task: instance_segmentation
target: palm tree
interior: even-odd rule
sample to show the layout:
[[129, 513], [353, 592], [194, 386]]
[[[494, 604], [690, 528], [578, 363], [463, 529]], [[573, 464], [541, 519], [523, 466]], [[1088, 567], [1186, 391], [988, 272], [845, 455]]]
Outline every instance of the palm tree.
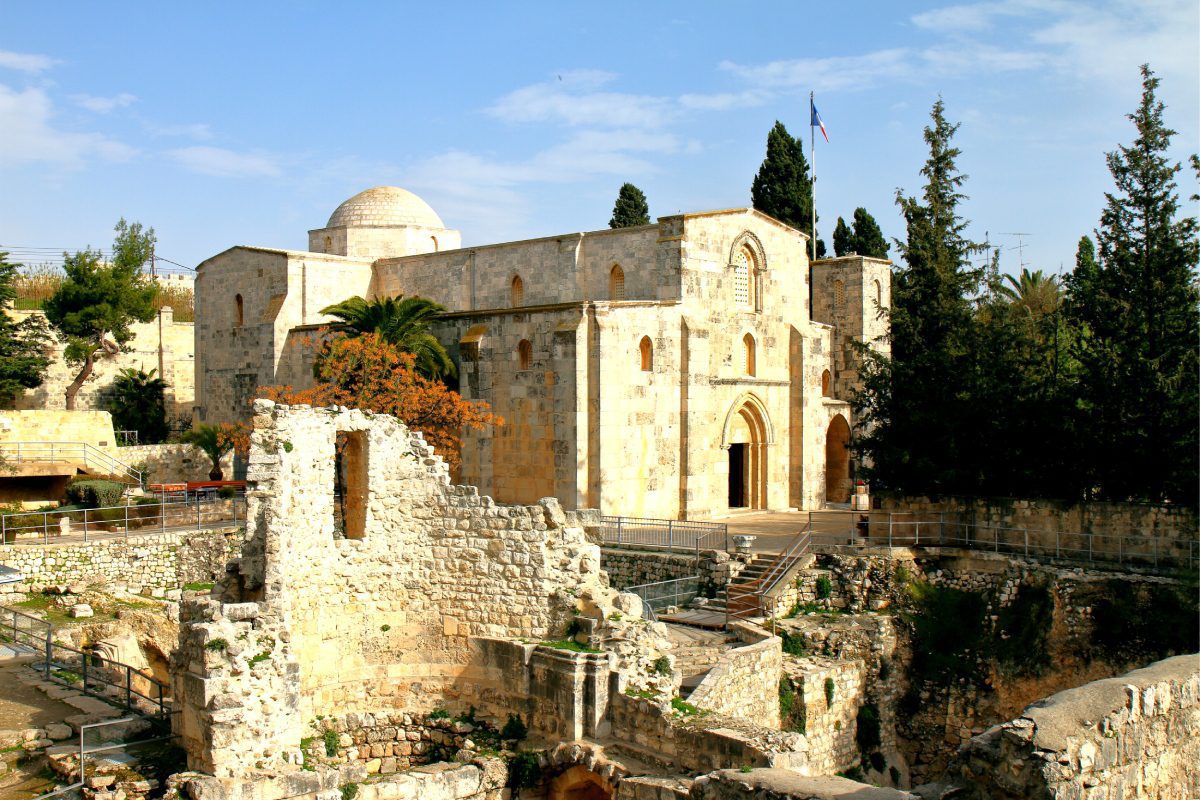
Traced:
[[1029, 268], [1024, 268], [1019, 278], [1009, 275], [1003, 276], [1009, 285], [1001, 285], [998, 291], [1010, 304], [1025, 308], [1032, 317], [1039, 318], [1055, 313], [1061, 305], [1061, 288], [1057, 278], [1052, 275], [1044, 275], [1041, 270], [1030, 272]]
[[357, 295], [320, 311], [342, 321], [336, 327], [352, 336], [367, 333], [376, 333], [384, 341], [415, 357], [417, 371], [431, 378], [456, 374], [455, 366], [444, 347], [429, 331], [430, 324], [437, 315], [445, 311], [444, 307], [433, 301], [417, 296], [406, 297], [402, 294], [395, 297], [378, 297], [368, 301]]
[[180, 438], [182, 442], [189, 444], [203, 451], [211, 460], [213, 467], [209, 474], [209, 479], [215, 481], [223, 480], [223, 471], [220, 463], [222, 458], [235, 447], [234, 441], [220, 425], [198, 424], [190, 430], [183, 433]]
[[164, 394], [167, 384], [163, 379], [154, 377], [157, 370], [152, 369], [148, 372], [132, 368], [123, 368], [113, 382], [106, 404], [113, 417], [114, 425], [120, 430], [132, 430], [138, 433], [138, 444], [153, 444], [165, 441], [168, 433]]

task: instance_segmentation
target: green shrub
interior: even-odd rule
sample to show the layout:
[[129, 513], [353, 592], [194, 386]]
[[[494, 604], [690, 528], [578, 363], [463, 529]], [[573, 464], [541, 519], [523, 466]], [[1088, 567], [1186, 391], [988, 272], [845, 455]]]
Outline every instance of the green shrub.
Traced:
[[987, 633], [985, 625], [986, 603], [982, 594], [943, 587], [938, 587], [926, 581], [914, 581], [906, 586], [915, 612], [904, 616], [913, 625], [913, 669], [917, 679], [952, 680], [974, 674], [977, 658], [986, 640]]
[[537, 786], [541, 780], [541, 769], [537, 753], [527, 751], [516, 754], [510, 761], [508, 765], [508, 787], [517, 791]]
[[523, 722], [519, 715], [510, 714], [506, 722], [501, 731], [501, 738], [507, 740], [524, 740], [528, 735], [527, 727]]
[[994, 648], [996, 658], [1006, 670], [1017, 675], [1035, 675], [1040, 673], [1051, 663], [1047, 643], [1053, 618], [1054, 602], [1048, 588], [1043, 585], [1020, 585], [1011, 604], [999, 609]]
[[353, 800], [357, 796], [359, 787], [357, 783], [350, 783], [341, 787], [341, 792], [342, 800]]
[[449, 719], [450, 716], [448, 711], [441, 708], [439, 708], [432, 711], [429, 716], [432, 720]]
[[323, 735], [325, 752], [328, 757], [336, 757], [338, 753], [338, 745], [339, 735], [333, 730], [326, 730]]
[[882, 773], [887, 766], [886, 759], [882, 753], [875, 751], [868, 756], [868, 760], [872, 769], [878, 772]]
[[782, 641], [782, 650], [786, 654], [798, 657], [805, 657], [808, 653], [805, 637], [801, 634], [794, 634], [786, 631], [780, 633]]
[[216, 638], [209, 641], [204, 645], [205, 649], [213, 651], [224, 651], [227, 649], [228, 645], [227, 641], [222, 638]]
[[695, 706], [688, 703], [678, 696], [671, 699], [671, 705], [674, 710], [688, 716], [699, 714], [699, 709]]
[[816, 585], [816, 594], [819, 599], [827, 599], [831, 597], [832, 593], [832, 582], [828, 576], [822, 575], [817, 578]]
[[124, 484], [116, 481], [99, 479], [86, 479], [70, 481], [65, 489], [68, 502], [88, 508], [97, 508], [114, 506], [120, 501], [125, 488]]
[[669, 656], [659, 656], [653, 663], [653, 670], [655, 674], [662, 675], [670, 675], [672, 671]]
[[780, 678], [779, 685], [779, 705], [781, 722], [786, 728], [786, 724], [792, 713], [795, 700], [795, 693], [793, 685], [790, 679], [786, 676]]
[[824, 691], [827, 704], [827, 707], [831, 707], [834, 700], [835, 692], [835, 683], [832, 677], [827, 677], [824, 682]]
[[[868, 703], [863, 705], [859, 710], [856, 722], [856, 739], [860, 752], [864, 754], [871, 753], [879, 748], [882, 742], [881, 735], [881, 726], [878, 708], [873, 704]], [[876, 767], [877, 771], [882, 771], [882, 767]]]

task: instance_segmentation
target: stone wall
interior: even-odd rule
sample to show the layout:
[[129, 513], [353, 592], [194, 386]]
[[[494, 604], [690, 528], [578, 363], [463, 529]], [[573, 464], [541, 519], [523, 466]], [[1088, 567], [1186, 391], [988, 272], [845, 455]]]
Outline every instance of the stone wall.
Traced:
[[79, 410], [72, 412], [60, 410], [26, 410], [0, 410], [0, 432], [5, 443], [20, 442], [59, 442], [84, 443], [108, 452], [116, 451], [116, 443], [111, 414], [107, 411], [93, 410]]
[[[317, 716], [382, 711], [428, 712], [462, 689], [494, 680], [471, 641], [480, 637], [542, 639], [563, 635], [574, 607], [595, 592], [612, 594], [601, 582], [599, 548], [587, 542], [576, 514], [565, 515], [553, 499], [534, 506], [499, 506], [470, 487], [450, 485], [446, 465], [420, 437], [393, 418], [337, 409], [291, 408], [257, 400], [248, 477], [249, 525], [243, 556], [221, 599], [185, 604], [175, 688], [183, 713], [177, 728], [192, 763], [206, 771], [229, 776], [260, 760], [275, 763], [295, 757], [303, 725]], [[335, 441], [341, 433], [356, 443], [345, 469], [363, 480], [348, 484], [343, 533], [336, 528], [333, 498]]]
[[860, 709], [866, 701], [866, 664], [862, 661], [815, 656], [799, 660], [787, 659], [783, 669], [795, 689], [798, 708], [794, 707], [793, 716], [802, 715], [805, 739], [809, 742], [808, 757], [813, 774], [833, 774], [859, 766], [861, 757], [855, 737], [856, 721]]
[[[880, 497], [882, 510], [910, 512], [920, 519], [936, 518], [941, 514], [968, 527], [965, 534], [985, 544], [999, 540], [1001, 548], [1021, 553], [1025, 543], [1052, 553], [1059, 547], [1064, 558], [1086, 561], [1094, 557], [1112, 561], [1123, 560], [1150, 566], [1168, 557], [1186, 563], [1195, 548], [1200, 522], [1196, 508], [1187, 506], [1097, 502], [1067, 503], [1050, 500], [976, 498]], [[886, 530], [873, 530], [871, 538], [886, 537]]]
[[700, 709], [753, 722], [766, 728], [776, 729], [780, 728], [779, 683], [782, 667], [782, 655], [780, 639], [754, 626], [743, 623], [734, 623], [733, 629], [744, 644], [724, 652], [719, 659], [688, 698], [688, 702]]
[[[174, 322], [172, 308], [165, 306], [151, 322], [133, 324], [130, 328], [135, 337], [125, 346], [129, 349], [113, 358], [98, 359], [92, 375], [76, 396], [76, 409], [82, 411], [105, 409], [105, 395], [121, 369], [131, 368], [148, 372], [155, 370], [155, 377], [161, 378], [168, 384], [165, 393], [168, 418], [190, 420], [195, 394], [194, 324], [190, 322]], [[41, 387], [28, 390], [17, 396], [14, 407], [18, 409], [60, 410], [65, 408], [65, 390], [79, 372], [79, 367], [66, 364], [63, 355], [65, 341], [55, 333], [53, 340], [54, 356]], [[9, 311], [10, 315], [19, 321], [33, 315], [43, 316], [41, 311]]]
[[11, 592], [42, 591], [49, 587], [78, 583], [97, 584], [121, 584], [136, 592], [136, 587], [157, 588], [177, 588], [188, 583], [209, 582], [224, 575], [227, 562], [240, 555], [242, 530], [231, 527], [201, 531], [118, 538], [82, 543], [54, 545], [24, 545], [0, 547], [0, 564], [20, 571], [25, 577], [21, 583], [0, 585], [0, 593]]
[[994, 727], [967, 743], [951, 765], [948, 782], [966, 790], [952, 795], [977, 800], [1017, 800], [1025, 798], [1094, 798], [1098, 800], [1138, 797], [1178, 800], [1200, 796], [1200, 656], [1193, 654], [1168, 659], [1129, 673], [1064, 691], [1028, 707], [1019, 718]]
[[601, 566], [608, 575], [611, 585], [619, 589], [651, 583], [698, 576], [700, 580], [701, 594], [705, 596], [716, 596], [729, 582], [731, 573], [736, 574], [744, 564], [732, 558], [728, 552], [717, 550], [701, 550], [698, 558], [694, 555], [636, 550], [605, 546], [601, 549]]
[[[179, 443], [158, 444], [116, 448], [115, 457], [123, 463], [144, 469], [144, 483], [182, 482], [189, 481], [207, 481], [211, 467], [211, 460], [195, 446]], [[234, 479], [234, 452], [229, 452], [221, 461], [224, 480]]]
[[868, 785], [837, 776], [808, 776], [781, 769], [755, 769], [748, 772], [740, 770], [721, 770], [702, 777], [694, 783], [688, 796], [697, 800], [918, 800], [918, 795], [904, 791]]

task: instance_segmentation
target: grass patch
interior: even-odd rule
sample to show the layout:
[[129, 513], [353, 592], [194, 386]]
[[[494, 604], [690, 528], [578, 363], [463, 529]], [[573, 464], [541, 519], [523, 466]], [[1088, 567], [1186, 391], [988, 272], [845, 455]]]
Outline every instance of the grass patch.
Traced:
[[677, 696], [671, 699], [671, 706], [673, 710], [685, 716], [691, 716], [700, 714], [702, 712], [697, 707], [687, 702], [680, 697]]
[[625, 694], [628, 696], [641, 698], [643, 699], [652, 700], [658, 697], [658, 694], [653, 690], [648, 689], [636, 690], [630, 687], [625, 690]]
[[571, 640], [557, 640], [553, 641], [544, 641], [539, 644], [550, 648], [574, 652], [589, 653], [597, 653], [602, 651], [598, 649], [583, 645]]
[[325, 752], [328, 757], [336, 757], [338, 753], [338, 748], [339, 736], [334, 730], [325, 730], [323, 737]]
[[83, 679], [81, 674], [75, 672], [70, 670], [61, 669], [57, 669], [52, 672], [57, 677], [71, 683], [82, 683]]
[[207, 642], [204, 646], [206, 650], [223, 652], [227, 649], [228, 645], [227, 641], [222, 638], [216, 638]]
[[191, 583], [185, 583], [182, 589], [189, 591], [208, 591], [213, 589], [215, 584], [212, 582], [195, 582]]
[[255, 655], [248, 660], [248, 664], [252, 668], [259, 663], [270, 660], [272, 656], [268, 650]]

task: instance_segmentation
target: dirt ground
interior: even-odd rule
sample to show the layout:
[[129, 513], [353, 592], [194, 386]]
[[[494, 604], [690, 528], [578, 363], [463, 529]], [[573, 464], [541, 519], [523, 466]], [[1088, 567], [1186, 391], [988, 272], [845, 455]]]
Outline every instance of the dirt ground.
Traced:
[[29, 669], [24, 663], [0, 663], [0, 729], [15, 730], [44, 727], [48, 723], [61, 722], [65, 717], [78, 714], [78, 710], [64, 703], [49, 699], [40, 691], [20, 680], [17, 673]]

